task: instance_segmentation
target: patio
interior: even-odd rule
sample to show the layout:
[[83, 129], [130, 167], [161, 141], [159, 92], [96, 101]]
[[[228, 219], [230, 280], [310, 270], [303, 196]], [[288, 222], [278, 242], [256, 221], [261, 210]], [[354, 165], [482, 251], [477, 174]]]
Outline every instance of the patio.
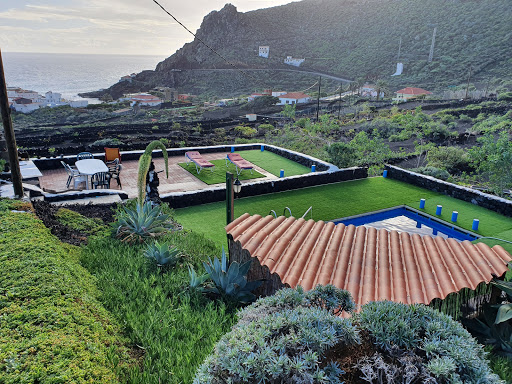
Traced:
[[[163, 158], [159, 157], [153, 159], [157, 171], [164, 171], [159, 174], [159, 194], [165, 194], [175, 192], [183, 192], [196, 191], [217, 186], [224, 185], [220, 184], [208, 185], [195, 177], [195, 168], [190, 168], [193, 173], [188, 172], [177, 164], [187, 161], [184, 156], [169, 156], [168, 160], [169, 168], [169, 178], [165, 178], [165, 167]], [[58, 168], [47, 170], [42, 170], [42, 177], [40, 177], [40, 186], [45, 191], [55, 193], [59, 193], [73, 191], [73, 186], [71, 183], [70, 188], [66, 188], [66, 183], [68, 176], [63, 166]], [[120, 174], [122, 185], [122, 189], [117, 185], [116, 181], [111, 181], [111, 189], [118, 190], [122, 190], [128, 194], [129, 198], [135, 198], [137, 195], [137, 184], [138, 160], [122, 160], [122, 170]], [[206, 153], [202, 155], [207, 161], [225, 159], [228, 152], [218, 152], [214, 153]], [[263, 180], [278, 179], [274, 175], [255, 165], [254, 169], [265, 176]], [[85, 189], [85, 184], [81, 184], [79, 191]], [[241, 183], [251, 182], [255, 180], [248, 180]], [[201, 172], [209, 172], [209, 170], [202, 170]]]

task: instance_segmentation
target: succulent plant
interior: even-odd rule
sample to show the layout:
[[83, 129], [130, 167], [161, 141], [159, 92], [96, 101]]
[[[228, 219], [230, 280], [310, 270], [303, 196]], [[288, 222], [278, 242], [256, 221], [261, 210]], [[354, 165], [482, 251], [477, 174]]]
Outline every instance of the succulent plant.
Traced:
[[154, 244], [150, 244], [144, 251], [144, 256], [150, 259], [155, 261], [158, 267], [162, 267], [173, 268], [177, 264], [181, 257], [180, 254], [180, 250], [176, 247], [169, 247], [167, 243], [160, 244], [156, 241]]
[[256, 296], [251, 292], [260, 286], [262, 282], [260, 281], [248, 282], [246, 276], [249, 270], [252, 260], [242, 264], [235, 262], [231, 262], [228, 267], [227, 257], [223, 247], [221, 260], [214, 258], [214, 260], [209, 259], [209, 263], [203, 263], [208, 274], [214, 285], [208, 286], [206, 291], [228, 297], [242, 303], [248, 303], [254, 301]]
[[160, 206], [153, 206], [147, 202], [141, 205], [137, 203], [134, 208], [130, 207], [123, 207], [123, 209], [117, 216], [117, 220], [114, 225], [117, 229], [116, 234], [121, 240], [130, 243], [137, 242], [142, 243], [147, 237], [156, 237], [164, 234], [174, 229], [173, 223], [170, 220], [170, 215], [162, 213]]
[[202, 286], [202, 284], [209, 278], [208, 274], [199, 275], [198, 276], [193, 267], [189, 266], [188, 268], [189, 274], [189, 289], [194, 290], [201, 292], [205, 290]]

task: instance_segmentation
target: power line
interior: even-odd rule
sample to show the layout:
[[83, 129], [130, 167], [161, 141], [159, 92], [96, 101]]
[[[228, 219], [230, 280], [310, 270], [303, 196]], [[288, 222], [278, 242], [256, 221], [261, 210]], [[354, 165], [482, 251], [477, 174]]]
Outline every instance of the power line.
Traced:
[[[259, 80], [249, 74], [238, 67], [223, 56], [201, 39], [194, 33], [190, 30], [173, 15], [162, 6], [157, 0], [152, 1], [159, 6], [162, 10], [172, 18], [189, 33], [194, 36], [194, 38], [204, 45], [209, 49], [215, 54], [231, 66], [237, 70], [244, 76], [251, 79], [259, 84]], [[262, 88], [271, 88], [266, 85]]]

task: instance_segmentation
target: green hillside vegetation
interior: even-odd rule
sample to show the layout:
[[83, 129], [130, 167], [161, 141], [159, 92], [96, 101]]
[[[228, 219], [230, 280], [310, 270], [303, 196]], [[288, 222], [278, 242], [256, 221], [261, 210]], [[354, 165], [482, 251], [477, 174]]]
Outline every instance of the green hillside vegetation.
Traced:
[[[438, 90], [465, 83], [470, 69], [474, 81], [509, 79], [512, 74], [512, 65], [510, 61], [512, 13], [508, 0], [487, 0], [447, 1], [435, 0], [415, 1], [369, 0], [362, 2], [343, 0], [306, 0], [277, 7], [268, 8], [239, 14], [233, 6], [227, 5], [221, 10], [207, 15], [197, 35], [222, 55], [241, 67], [276, 68], [292, 68], [283, 64], [283, 59], [288, 55], [298, 58], [306, 58], [300, 69], [325, 71], [349, 78], [385, 79], [392, 87], [420, 86], [430, 90]], [[157, 66], [156, 76], [166, 82], [172, 82], [185, 88], [194, 86], [189, 72], [167, 72], [174, 68], [229, 68], [228, 64], [206, 48], [197, 39]], [[251, 73], [258, 81], [243, 82], [238, 72], [230, 77], [241, 88], [273, 86], [273, 81], [279, 82], [280, 74], [275, 73], [270, 80], [268, 74]], [[401, 76], [391, 77], [395, 70], [400, 37], [402, 41], [400, 61], [404, 63], [404, 72]], [[433, 61], [429, 63], [428, 59], [434, 26], [437, 30]], [[259, 45], [268, 45], [270, 49], [269, 59], [258, 57]]]
[[79, 258], [81, 252], [79, 248], [63, 244], [31, 213], [29, 205], [2, 199], [0, 203], [0, 262], [2, 270], [0, 278], [0, 382], [5, 383], [117, 383], [122, 380], [129, 365], [134, 365], [128, 356], [125, 338], [121, 336], [121, 327], [98, 301], [99, 292], [90, 273], [80, 265]]

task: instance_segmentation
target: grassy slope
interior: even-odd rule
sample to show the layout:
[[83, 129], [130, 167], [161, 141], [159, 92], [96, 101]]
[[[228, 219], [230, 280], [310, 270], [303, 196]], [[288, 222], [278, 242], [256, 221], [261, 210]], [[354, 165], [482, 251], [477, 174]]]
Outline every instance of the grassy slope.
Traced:
[[[278, 215], [282, 214], [284, 207], [288, 206], [296, 218], [302, 216], [310, 206], [313, 206], [313, 220], [331, 220], [339, 218], [404, 204], [417, 208], [422, 197], [427, 200], [426, 213], [434, 214], [437, 203], [443, 205], [443, 215], [440, 217], [449, 222], [452, 210], [457, 210], [459, 214], [459, 226], [470, 230], [473, 218], [480, 218], [480, 229], [478, 233], [485, 236], [496, 236], [500, 234], [512, 240], [512, 229], [512, 220], [489, 210], [427, 190], [394, 180], [378, 177], [333, 184], [273, 194], [235, 200], [235, 218], [246, 212], [253, 214], [267, 215], [272, 208]], [[225, 202], [221, 202], [176, 210], [176, 217], [185, 227], [204, 234], [219, 244], [224, 243], [226, 236], [223, 227], [225, 223]], [[308, 214], [307, 218], [312, 217]], [[209, 225], [205, 226], [206, 221]]]
[[128, 358], [119, 335], [119, 326], [96, 299], [98, 292], [91, 276], [80, 264], [78, 258], [80, 249], [60, 243], [32, 213], [14, 213], [9, 210], [21, 208], [6, 200], [0, 200], [0, 263], [2, 271], [0, 277], [0, 383], [62, 383], [66, 382], [83, 383], [90, 382], [113, 383], [119, 382], [119, 374]]
[[[230, 329], [234, 321], [234, 313], [221, 302], [211, 301], [199, 296], [186, 294], [185, 288], [188, 284], [188, 270], [184, 263], [169, 271], [160, 271], [142, 255], [143, 246], [129, 246], [111, 238], [92, 239], [84, 250], [81, 261], [97, 279], [97, 284], [102, 293], [100, 298], [108, 309], [124, 323], [127, 335], [133, 344], [139, 346], [144, 353], [142, 370], [131, 370], [128, 382], [149, 384], [168, 383], [191, 383], [197, 369], [223, 334]], [[201, 263], [209, 256], [219, 256], [219, 250], [213, 246], [212, 242], [197, 234], [180, 232], [158, 241], [174, 244], [186, 255], [185, 262], [194, 265], [197, 273], [205, 273]]]

